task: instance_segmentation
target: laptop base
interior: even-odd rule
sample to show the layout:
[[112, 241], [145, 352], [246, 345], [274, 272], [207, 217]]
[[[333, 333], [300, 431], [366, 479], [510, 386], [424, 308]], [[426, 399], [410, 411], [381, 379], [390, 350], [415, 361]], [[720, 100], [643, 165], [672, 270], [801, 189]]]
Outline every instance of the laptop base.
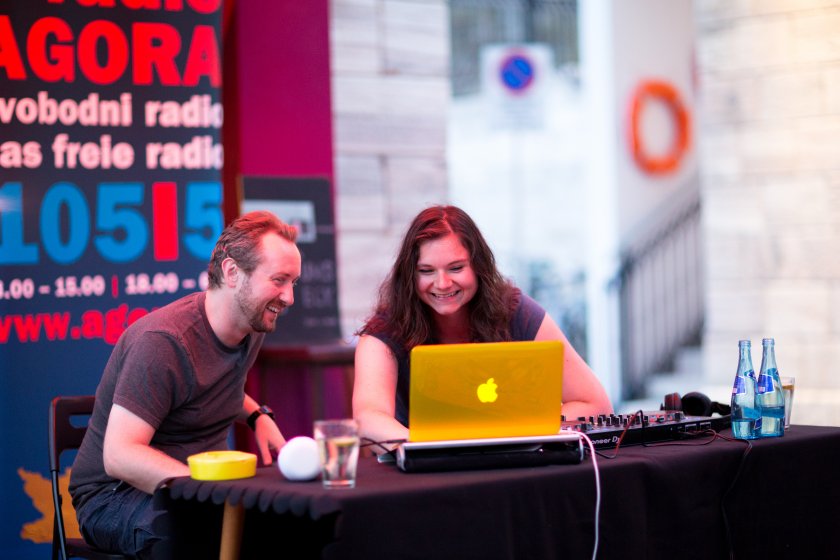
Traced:
[[556, 435], [426, 442], [405, 442], [398, 447], [396, 460], [398, 468], [405, 472], [435, 472], [461, 470], [472, 470], [540, 466], [558, 464], [577, 464], [583, 460], [584, 450], [582, 439], [575, 434], [559, 434]]

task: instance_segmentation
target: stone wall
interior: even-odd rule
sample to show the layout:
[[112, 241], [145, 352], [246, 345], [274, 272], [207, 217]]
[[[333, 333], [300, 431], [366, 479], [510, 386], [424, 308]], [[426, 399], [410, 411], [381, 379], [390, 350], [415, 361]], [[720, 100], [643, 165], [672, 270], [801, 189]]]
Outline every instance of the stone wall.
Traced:
[[[747, 1], [696, 0], [698, 132], [706, 246], [707, 314], [703, 345], [705, 383], [725, 395], [737, 363], [737, 339], [752, 338], [755, 366], [759, 366], [761, 337], [775, 336], [780, 371], [797, 377], [795, 423], [840, 424], [840, 379], [829, 366], [840, 361], [840, 187], [840, 45], [840, 1]], [[449, 95], [449, 16], [446, 0], [331, 0], [331, 31], [340, 297], [343, 333], [348, 339], [371, 309], [377, 289], [392, 262], [396, 246], [410, 219], [422, 206], [447, 201], [446, 132]]]
[[731, 383], [737, 364], [737, 339], [752, 338], [754, 367], [760, 366], [762, 337], [775, 337], [779, 371], [797, 378], [793, 423], [840, 424], [840, 378], [831, 365], [840, 362], [840, 39], [840, 1], [773, 1], [761, 2], [698, 0], [695, 4], [700, 115], [698, 119], [707, 261], [707, 307], [704, 355], [706, 382], [723, 386]]
[[343, 333], [348, 340], [371, 310], [378, 287], [392, 264], [398, 242], [414, 215], [426, 205], [447, 201], [446, 142], [447, 108], [450, 96], [449, 75], [449, 15], [446, 0], [331, 0], [331, 53], [336, 175], [335, 183], [337, 215], [340, 301]]

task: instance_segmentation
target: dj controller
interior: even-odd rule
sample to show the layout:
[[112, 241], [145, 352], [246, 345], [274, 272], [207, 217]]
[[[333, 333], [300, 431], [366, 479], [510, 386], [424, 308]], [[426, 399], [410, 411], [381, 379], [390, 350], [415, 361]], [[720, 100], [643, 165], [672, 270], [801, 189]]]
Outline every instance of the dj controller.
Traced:
[[651, 412], [638, 412], [634, 414], [605, 415], [581, 417], [573, 421], [563, 420], [560, 432], [556, 435], [525, 438], [508, 438], [427, 442], [408, 442], [398, 446], [396, 455], [381, 454], [380, 461], [386, 456], [395, 461], [400, 469], [406, 472], [425, 472], [472, 469], [580, 463], [584, 456], [584, 443], [573, 433], [585, 433], [599, 450], [615, 449], [618, 442], [623, 446], [672, 441], [691, 438], [712, 430], [719, 431], [730, 426], [730, 416], [690, 416], [681, 411], [662, 410]]
[[717, 431], [730, 427], [730, 416], [689, 416], [681, 411], [660, 410], [631, 414], [605, 415], [581, 417], [573, 421], [563, 420], [563, 429], [584, 433], [591, 439], [596, 449], [605, 449], [614, 448], [624, 433], [621, 446], [678, 440], [686, 438], [711, 429]]

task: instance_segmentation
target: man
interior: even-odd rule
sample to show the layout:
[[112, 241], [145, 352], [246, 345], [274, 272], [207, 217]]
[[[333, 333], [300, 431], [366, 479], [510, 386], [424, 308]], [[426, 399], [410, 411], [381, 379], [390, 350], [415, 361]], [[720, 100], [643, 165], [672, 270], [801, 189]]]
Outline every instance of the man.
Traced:
[[226, 448], [227, 431], [235, 420], [247, 420], [255, 435], [263, 464], [272, 463], [270, 448], [278, 449], [286, 442], [267, 407], [261, 407], [243, 391], [247, 372], [253, 364], [266, 333], [274, 330], [278, 314], [294, 302], [293, 289], [301, 270], [301, 255], [295, 243], [297, 231], [268, 212], [252, 212], [239, 217], [223, 231], [214, 249], [208, 269], [209, 290], [191, 294], [145, 316], [129, 327], [118, 341], [107, 364], [96, 393], [96, 405], [72, 471], [70, 489], [83, 537], [99, 548], [139, 557], [160, 557], [166, 545], [165, 524], [154, 521], [162, 513], [152, 508], [152, 494], [162, 479], [190, 474], [185, 459], [195, 453]]

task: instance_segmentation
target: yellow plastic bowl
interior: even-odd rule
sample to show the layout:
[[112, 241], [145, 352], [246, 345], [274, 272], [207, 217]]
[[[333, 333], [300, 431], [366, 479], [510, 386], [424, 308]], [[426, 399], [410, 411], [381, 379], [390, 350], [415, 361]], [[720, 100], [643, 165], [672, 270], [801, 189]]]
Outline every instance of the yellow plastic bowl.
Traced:
[[253, 477], [256, 472], [257, 458], [255, 454], [236, 451], [210, 451], [189, 456], [187, 460], [190, 468], [191, 478], [198, 480], [228, 480]]

